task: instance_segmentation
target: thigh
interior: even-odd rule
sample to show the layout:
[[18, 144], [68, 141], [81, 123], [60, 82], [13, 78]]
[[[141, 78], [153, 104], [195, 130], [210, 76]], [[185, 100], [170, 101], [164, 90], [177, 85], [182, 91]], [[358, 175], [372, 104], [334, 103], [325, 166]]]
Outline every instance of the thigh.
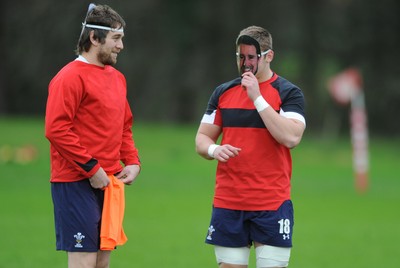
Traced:
[[52, 183], [52, 195], [54, 207], [54, 213], [56, 233], [56, 240], [57, 250], [64, 250], [70, 252], [98, 252], [100, 243], [100, 227], [103, 198], [102, 200], [103, 191], [92, 188], [87, 180], [77, 182], [59, 183]]
[[213, 208], [211, 221], [208, 230], [205, 243], [226, 247], [247, 247], [251, 243], [249, 240], [249, 223], [245, 220], [243, 211], [232, 210], [219, 208]]
[[224, 267], [222, 268], [247, 267], [248, 265], [250, 252], [250, 248], [248, 247], [244, 247], [236, 248], [228, 247], [214, 246], [216, 260], [220, 268]]
[[100, 250], [99, 252], [98, 250], [96, 268], [108, 268], [110, 263], [110, 259], [111, 251], [104, 251]]
[[268, 267], [288, 267], [291, 252], [291, 248], [283, 247], [277, 247], [265, 245], [259, 245], [257, 242], [256, 247], [256, 266], [261, 268]]
[[264, 245], [268, 245], [278, 247], [292, 247], [292, 239], [294, 220], [293, 206], [291, 201], [287, 200], [281, 205], [277, 211], [263, 211], [257, 212], [257, 216], [252, 219], [250, 230], [250, 235], [252, 240], [259, 243]]
[[97, 259], [97, 253], [95, 252], [68, 252], [68, 267], [71, 268], [81, 267], [84, 268], [91, 268], [96, 267]]

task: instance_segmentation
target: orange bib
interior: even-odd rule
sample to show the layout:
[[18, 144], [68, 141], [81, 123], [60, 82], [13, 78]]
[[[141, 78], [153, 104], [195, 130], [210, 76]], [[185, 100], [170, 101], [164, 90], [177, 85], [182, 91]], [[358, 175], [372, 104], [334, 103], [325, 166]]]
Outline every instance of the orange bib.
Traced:
[[125, 205], [124, 188], [125, 184], [113, 175], [109, 175], [110, 180], [110, 184], [105, 188], [103, 209], [102, 214], [101, 226], [100, 239], [100, 250], [113, 250], [117, 245], [121, 245], [125, 244], [128, 239], [125, 234], [123, 228], [123, 222]]

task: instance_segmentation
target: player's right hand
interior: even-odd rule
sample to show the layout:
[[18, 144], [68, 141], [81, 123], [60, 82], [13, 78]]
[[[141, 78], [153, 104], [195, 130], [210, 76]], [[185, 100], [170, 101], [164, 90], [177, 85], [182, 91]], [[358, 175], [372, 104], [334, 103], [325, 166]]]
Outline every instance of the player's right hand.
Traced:
[[214, 152], [214, 158], [219, 161], [224, 162], [226, 162], [231, 158], [238, 156], [240, 151], [241, 151], [241, 148], [235, 147], [228, 144], [224, 144], [217, 147]]
[[108, 185], [110, 182], [110, 180], [104, 170], [100, 167], [98, 171], [90, 178], [89, 179], [90, 184], [93, 188], [98, 189], [103, 189], [108, 186]]

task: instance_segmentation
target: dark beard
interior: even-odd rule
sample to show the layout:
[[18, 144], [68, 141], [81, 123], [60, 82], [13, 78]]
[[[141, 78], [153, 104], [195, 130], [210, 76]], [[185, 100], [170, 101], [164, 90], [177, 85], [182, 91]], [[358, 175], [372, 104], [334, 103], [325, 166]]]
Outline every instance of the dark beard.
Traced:
[[105, 65], [115, 65], [116, 63], [111, 56], [112, 55], [104, 52], [105, 51], [100, 51], [97, 57], [100, 62]]

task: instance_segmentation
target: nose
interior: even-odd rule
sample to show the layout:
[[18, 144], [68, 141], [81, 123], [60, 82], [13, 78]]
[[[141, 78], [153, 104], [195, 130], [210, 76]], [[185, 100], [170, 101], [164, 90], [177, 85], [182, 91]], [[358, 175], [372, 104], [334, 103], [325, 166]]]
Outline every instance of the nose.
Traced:
[[116, 47], [122, 50], [124, 47], [122, 39], [119, 39], [117, 42]]
[[243, 63], [245, 66], [246, 66], [252, 63], [252, 59], [248, 56], [244, 56]]
[[245, 67], [252, 66], [254, 61], [252, 57], [247, 56], [243, 56], [243, 58], [241, 60], [241, 66]]

